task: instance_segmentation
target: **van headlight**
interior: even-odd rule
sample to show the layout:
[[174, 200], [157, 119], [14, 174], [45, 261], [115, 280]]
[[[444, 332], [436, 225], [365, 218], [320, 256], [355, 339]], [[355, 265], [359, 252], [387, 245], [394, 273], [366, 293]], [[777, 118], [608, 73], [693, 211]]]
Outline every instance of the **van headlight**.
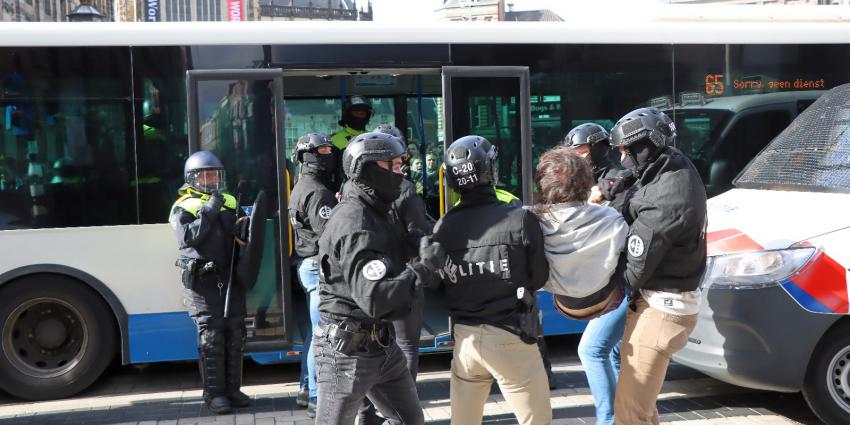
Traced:
[[777, 285], [781, 281], [798, 272], [812, 257], [816, 253], [816, 248], [807, 246], [776, 250], [767, 250], [712, 256], [707, 258], [706, 270], [701, 283], [701, 288], [726, 289], [758, 289]]

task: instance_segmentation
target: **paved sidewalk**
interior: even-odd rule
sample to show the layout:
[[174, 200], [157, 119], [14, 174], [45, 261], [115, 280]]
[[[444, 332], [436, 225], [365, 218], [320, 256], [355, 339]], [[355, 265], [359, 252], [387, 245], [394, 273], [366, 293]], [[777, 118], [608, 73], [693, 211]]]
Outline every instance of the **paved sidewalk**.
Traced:
[[[244, 387], [244, 391], [255, 399], [255, 405], [230, 415], [213, 416], [203, 406], [196, 376], [192, 366], [188, 365], [179, 374], [167, 373], [165, 378], [154, 374], [142, 375], [131, 383], [122, 378], [93, 393], [72, 399], [43, 402], [11, 402], [0, 406], [0, 424], [70, 425], [123, 424], [146, 425], [222, 424], [239, 425], [296, 425], [313, 423], [295, 403], [295, 395], [298, 389], [297, 378], [281, 383], [261, 383]], [[799, 406], [798, 396], [748, 390], [725, 384], [678, 365], [672, 365], [660, 397], [659, 406], [662, 422], [680, 425], [729, 424], [818, 424], [811, 414], [795, 412], [804, 422], [792, 420], [765, 408], [751, 407], [781, 405], [783, 397], [790, 397]], [[551, 394], [555, 424], [594, 424], [594, 409], [583, 371], [577, 360], [557, 361], [554, 367], [560, 387]], [[449, 374], [447, 370], [420, 373], [418, 387], [427, 423], [432, 424], [449, 424]], [[485, 424], [510, 424], [516, 422], [503, 398], [497, 393], [490, 396], [485, 407]]]

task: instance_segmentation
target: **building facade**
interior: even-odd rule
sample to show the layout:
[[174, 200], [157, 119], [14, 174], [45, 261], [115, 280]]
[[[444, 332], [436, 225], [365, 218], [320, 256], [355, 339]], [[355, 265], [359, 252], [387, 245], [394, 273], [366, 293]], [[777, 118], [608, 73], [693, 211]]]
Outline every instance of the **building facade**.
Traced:
[[371, 1], [363, 1], [359, 3], [355, 0], [259, 0], [259, 20], [292, 21], [326, 20], [333, 21], [373, 21], [373, 14]]
[[[68, 20], [67, 15], [80, 5], [80, 0], [0, 0], [0, 21], [7, 22], [59, 22]], [[90, 0], [88, 3], [98, 9], [104, 16], [103, 21], [109, 21], [114, 20], [113, 12], [114, 8], [114, 0]]]

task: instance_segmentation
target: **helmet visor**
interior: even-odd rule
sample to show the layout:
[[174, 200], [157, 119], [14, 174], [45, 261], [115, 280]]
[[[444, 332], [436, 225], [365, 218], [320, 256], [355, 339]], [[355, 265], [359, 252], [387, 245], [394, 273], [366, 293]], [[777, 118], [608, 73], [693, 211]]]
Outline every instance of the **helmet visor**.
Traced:
[[187, 184], [204, 193], [220, 192], [226, 190], [226, 179], [225, 170], [221, 169], [202, 169], [200, 170], [195, 170], [190, 172], [187, 178]]

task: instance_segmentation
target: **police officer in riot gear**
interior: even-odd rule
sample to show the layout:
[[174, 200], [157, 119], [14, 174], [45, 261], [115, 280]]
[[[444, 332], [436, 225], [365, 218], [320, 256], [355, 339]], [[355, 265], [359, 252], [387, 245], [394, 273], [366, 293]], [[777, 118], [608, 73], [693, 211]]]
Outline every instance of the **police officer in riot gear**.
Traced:
[[592, 166], [593, 177], [597, 184], [592, 190], [589, 201], [595, 203], [602, 203], [608, 200], [608, 205], [620, 211], [624, 199], [623, 192], [629, 188], [634, 182], [634, 173], [630, 170], [623, 170], [609, 159], [608, 155], [611, 150], [609, 133], [600, 125], [593, 123], [586, 123], [575, 127], [568, 133], [564, 140], [564, 144], [571, 147], [580, 155], [586, 158]]
[[334, 178], [333, 188], [337, 191], [342, 191], [341, 187], [346, 178], [345, 172], [341, 169], [342, 161], [342, 152], [353, 138], [366, 132], [366, 127], [371, 117], [373, 110], [371, 102], [365, 97], [360, 95], [352, 95], [343, 102], [341, 114], [341, 118], [338, 122], [341, 128], [329, 136], [335, 148], [336, 161], [339, 167]]
[[291, 194], [289, 204], [289, 216], [295, 238], [296, 267], [298, 272], [299, 282], [307, 295], [311, 325], [304, 341], [305, 351], [302, 355], [302, 377], [306, 378], [307, 385], [301, 387], [307, 390], [304, 404], [308, 409], [306, 414], [312, 418], [315, 414], [317, 395], [317, 388], [315, 370], [315, 356], [311, 342], [312, 328], [319, 324], [319, 291], [318, 242], [333, 209], [337, 203], [335, 192], [331, 189], [332, 179], [337, 167], [331, 141], [321, 134], [309, 133], [298, 139], [295, 150], [296, 159], [301, 165], [301, 175]]
[[[404, 235], [405, 246], [402, 261], [406, 263], [417, 257], [421, 237], [432, 233], [433, 224], [427, 217], [423, 200], [416, 193], [415, 184], [407, 179], [402, 179], [400, 196], [392, 204], [389, 216], [391, 222], [395, 225], [397, 232]], [[422, 326], [422, 318], [424, 295], [422, 291], [417, 291], [409, 312], [402, 318], [392, 321], [396, 336], [396, 341], [406, 360], [408, 370], [415, 381], [418, 373], [419, 357], [419, 344]], [[379, 424], [383, 421], [376, 416], [374, 405], [366, 398], [358, 415], [359, 419], [358, 423], [362, 425]], [[405, 139], [402, 133], [397, 127], [384, 123], [375, 128], [374, 131], [388, 134], [397, 137], [404, 145]], [[403, 156], [408, 159], [409, 151]]]
[[580, 155], [588, 160], [592, 167], [594, 179], [598, 182], [607, 177], [614, 177], [619, 170], [609, 159], [608, 155], [611, 149], [610, 144], [610, 138], [608, 132], [600, 125], [593, 123], [586, 123], [575, 127], [569, 131], [564, 140], [564, 144], [571, 147]]
[[521, 424], [549, 424], [552, 418], [548, 381], [536, 342], [540, 332], [539, 311], [533, 294], [545, 284], [550, 273], [543, 249], [543, 238], [539, 223], [532, 212], [500, 201], [494, 192], [496, 148], [482, 137], [471, 135], [456, 140], [446, 150], [444, 166], [447, 184], [461, 195], [460, 203], [449, 211], [436, 225], [433, 239], [444, 247], [449, 257], [441, 270], [442, 286], [449, 304], [455, 342], [450, 392], [452, 424], [481, 424], [484, 404], [494, 377]]
[[[245, 289], [231, 280], [235, 238], [237, 227], [237, 200], [225, 192], [225, 175], [223, 165], [215, 155], [207, 151], [200, 151], [191, 155], [186, 161], [184, 168], [185, 183], [179, 191], [180, 195], [171, 210], [170, 223], [176, 235], [179, 249], [178, 265], [182, 270], [184, 301], [198, 330], [198, 344], [204, 401], [211, 411], [218, 414], [230, 412], [232, 407], [242, 407], [250, 405], [250, 398], [240, 391], [245, 337]], [[231, 283], [229, 317], [224, 317], [226, 291]]]
[[700, 299], [699, 281], [705, 267], [706, 251], [705, 229], [706, 219], [706, 195], [702, 181], [691, 161], [672, 145], [676, 135], [675, 125], [669, 117], [654, 108], [641, 108], [626, 115], [617, 122], [611, 131], [612, 146], [620, 149], [622, 165], [632, 171], [637, 179], [632, 189], [627, 192], [623, 214], [630, 227], [625, 252], [612, 278], [621, 280], [632, 289], [621, 351], [622, 361], [615, 399], [615, 420], [617, 424], [659, 424], [656, 403], [671, 355], [683, 348], [696, 323]]
[[396, 342], [391, 321], [406, 316], [421, 286], [435, 285], [438, 280], [437, 270], [445, 261], [445, 254], [440, 246], [421, 239], [418, 260], [405, 264], [403, 258], [403, 237], [387, 217], [392, 204], [400, 195], [403, 176], [400, 172], [401, 158], [406, 151], [400, 140], [388, 134], [373, 132], [356, 136], [343, 153], [343, 167], [349, 179], [345, 186], [343, 200], [335, 209], [319, 241], [319, 258], [322, 277], [320, 284], [320, 326], [316, 329], [313, 342], [316, 352], [318, 391], [317, 424], [353, 424], [363, 398], [368, 396], [389, 423], [423, 424], [424, 417], [419, 404], [415, 383], [406, 367], [406, 362]]
[[371, 102], [365, 97], [360, 95], [352, 95], [343, 103], [341, 117], [338, 123], [342, 128], [330, 136], [334, 146], [341, 150], [345, 149], [350, 141], [355, 137], [366, 132], [366, 127], [371, 117], [373, 110]]

